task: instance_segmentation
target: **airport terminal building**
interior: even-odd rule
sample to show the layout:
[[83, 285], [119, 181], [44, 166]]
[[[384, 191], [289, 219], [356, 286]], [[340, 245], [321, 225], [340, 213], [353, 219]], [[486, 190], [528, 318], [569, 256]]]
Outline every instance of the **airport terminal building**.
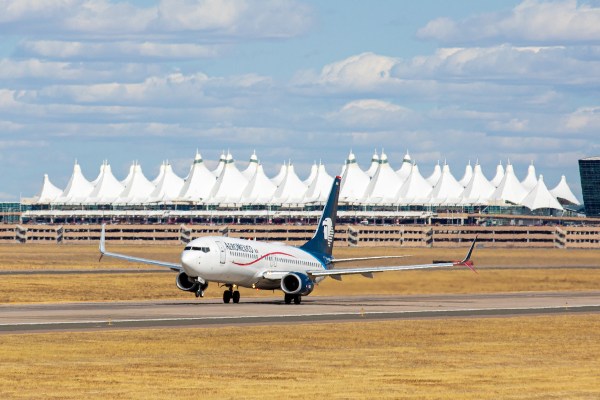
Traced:
[[[148, 180], [137, 162], [132, 164], [128, 176], [119, 181], [114, 175], [108, 162], [101, 163], [99, 175], [92, 181], [86, 179], [80, 166], [75, 162], [71, 178], [64, 189], [57, 188], [45, 174], [39, 195], [22, 201], [16, 213], [14, 204], [7, 205], [1, 215], [0, 241], [25, 243], [30, 242], [81, 243], [98, 239], [101, 223], [107, 223], [107, 239], [128, 243], [135, 241], [155, 241], [182, 243], [201, 235], [225, 235], [294, 244], [310, 239], [333, 180], [322, 163], [314, 164], [309, 177], [302, 179], [297, 175], [291, 162], [284, 163], [276, 177], [267, 177], [255, 153], [242, 170], [238, 169], [231, 154], [222, 154], [216, 169], [209, 169], [200, 154], [196, 154], [186, 178], [177, 177], [169, 163], [163, 163], [156, 179]], [[479, 164], [466, 164], [461, 178], [456, 179], [448, 165], [435, 165], [432, 173], [424, 176], [407, 152], [397, 169], [393, 168], [385, 153], [374, 154], [367, 169], [362, 169], [351, 151], [342, 169], [336, 241], [345, 246], [460, 246], [470, 241], [474, 235], [480, 235], [480, 243], [489, 246], [583, 248], [600, 246], [600, 219], [585, 218], [579, 211], [580, 205], [564, 177], [549, 189], [542, 176], [537, 174], [533, 164], [529, 166], [524, 179], [520, 180], [511, 163], [499, 164], [492, 179], [488, 179]]]

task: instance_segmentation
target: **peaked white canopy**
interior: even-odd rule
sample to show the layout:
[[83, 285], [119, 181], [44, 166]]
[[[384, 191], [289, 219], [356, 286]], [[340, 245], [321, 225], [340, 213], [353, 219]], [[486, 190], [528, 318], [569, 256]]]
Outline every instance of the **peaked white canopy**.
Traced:
[[295, 171], [294, 167], [291, 163], [287, 165], [285, 177], [276, 190], [273, 197], [273, 203], [278, 204], [293, 204], [301, 202], [306, 192], [307, 188], [297, 175]]
[[441, 168], [439, 162], [438, 160], [438, 162], [434, 167], [434, 169], [431, 175], [426, 178], [426, 179], [433, 188], [436, 185], [442, 174]]
[[532, 161], [530, 165], [528, 167], [528, 172], [526, 177], [525, 178], [521, 183], [524, 189], [528, 192], [532, 190], [536, 185], [538, 183], [538, 179], [536, 177], [536, 171]]
[[250, 181], [256, 172], [258, 168], [259, 162], [258, 163], [258, 158], [255, 151], [254, 151], [250, 158], [249, 163], [246, 169], [242, 171], [242, 174], [247, 181]]
[[408, 178], [408, 177], [411, 172], [413, 165], [411, 157], [408, 151], [407, 151], [403, 159], [403, 161], [401, 167], [396, 171], [402, 183], [403, 182]]
[[60, 203], [81, 203], [85, 201], [93, 189], [93, 185], [83, 176], [80, 165], [75, 161], [72, 175], [66, 187], [61, 195], [56, 201]]
[[211, 203], [236, 203], [240, 201], [243, 192], [248, 182], [236, 166], [232, 154], [228, 153], [225, 159], [224, 166], [206, 202]]
[[516, 176], [513, 167], [511, 163], [507, 164], [503, 179], [492, 195], [491, 200], [498, 202], [509, 202], [515, 204], [520, 204], [528, 192], [523, 187]]
[[274, 185], [279, 186], [283, 181], [284, 180], [287, 173], [288, 164], [284, 162], [279, 171], [277, 175], [271, 179]]
[[378, 155], [376, 150], [375, 150], [371, 160], [371, 163], [369, 168], [366, 172], [366, 173], [371, 179], [375, 174], [376, 172], [379, 167], [379, 163], [380, 159]]
[[36, 197], [36, 203], [41, 203], [43, 204], [50, 203], [57, 199], [61, 195], [63, 191], [51, 183], [50, 178], [49, 180], [48, 174], [44, 174], [43, 183], [40, 193]]
[[226, 156], [224, 152], [223, 151], [219, 159], [219, 162], [215, 170], [212, 171], [213, 174], [217, 177], [219, 177], [226, 163]]
[[580, 205], [580, 203], [571, 190], [567, 183], [565, 175], [562, 175], [560, 181], [556, 187], [550, 190], [551, 194], [558, 199], [561, 199], [575, 205]]
[[345, 168], [342, 177], [339, 197], [340, 201], [355, 202], [362, 199], [369, 184], [370, 178], [360, 167], [357, 163], [355, 156], [351, 151], [345, 163]]
[[430, 195], [433, 188], [425, 178], [421, 174], [419, 170], [418, 165], [414, 164], [408, 176], [402, 185], [397, 194], [396, 202], [402, 204], [409, 204], [417, 202], [425, 203]]
[[465, 172], [463, 176], [459, 182], [461, 186], [466, 187], [469, 183], [470, 182], [472, 177], [473, 177], [473, 169], [470, 162], [465, 166]]
[[277, 188], [264, 172], [262, 164], [258, 164], [257, 169], [255, 173], [242, 193], [241, 200], [243, 203], [258, 204], [269, 204]]
[[136, 164], [136, 163], [134, 160], [130, 166], [128, 174], [125, 179], [124, 179], [121, 181], [120, 182], [124, 188], [128, 186], [131, 181], [132, 177], [133, 177]]
[[496, 189], [485, 176], [482, 171], [481, 167], [478, 162], [474, 168], [471, 179], [465, 188], [461, 196], [463, 200], [463, 203], [470, 204], [482, 204], [487, 203]]
[[317, 175], [318, 169], [319, 167], [315, 161], [311, 167], [311, 169], [308, 178], [302, 182], [308, 187], [309, 187]]
[[554, 196], [550, 192], [547, 188], [544, 182], [542, 174], [540, 175], [536, 185], [534, 187], [527, 195], [522, 201], [522, 205], [532, 210], [535, 210], [545, 208], [555, 209], [559, 210], [563, 210], [563, 208]]
[[493, 186], [497, 188], [500, 184], [501, 183], [505, 173], [501, 161], [496, 168], [496, 173], [494, 177], [490, 182]]
[[205, 199], [209, 196], [216, 181], [216, 178], [212, 172], [208, 169], [203, 161], [202, 156], [197, 152], [189, 173], [180, 192], [179, 196], [182, 200], [191, 201], [199, 201]]
[[108, 203], [116, 201], [124, 188], [124, 187], [113, 175], [110, 164], [106, 160], [101, 166], [101, 172], [96, 184], [86, 201], [88, 203]]
[[322, 163], [319, 163], [316, 174], [311, 183], [308, 187], [305, 196], [305, 202], [322, 202], [326, 201], [332, 186], [333, 178], [326, 172], [325, 167]]
[[455, 178], [452, 174], [448, 165], [444, 164], [440, 178], [430, 194], [431, 203], [436, 204], [458, 203], [461, 195], [464, 189], [460, 183]]
[[163, 179], [165, 172], [166, 163], [167, 162], [163, 161], [160, 166], [158, 176], [150, 182], [155, 186], [157, 186], [162, 179]]
[[365, 200], [370, 203], [392, 203], [395, 201], [397, 192], [402, 183], [400, 178], [390, 165], [386, 154], [382, 151], [379, 163], [379, 167], [369, 183], [365, 192]]
[[117, 203], [121, 203], [138, 204], [147, 202], [155, 188], [155, 187], [144, 175], [141, 165], [135, 163], [132, 175], [130, 180], [118, 198]]
[[175, 174], [171, 165], [167, 162], [163, 163], [163, 171], [161, 179], [157, 183], [156, 187], [150, 196], [150, 201], [171, 201], [178, 198], [184, 184], [184, 180]]

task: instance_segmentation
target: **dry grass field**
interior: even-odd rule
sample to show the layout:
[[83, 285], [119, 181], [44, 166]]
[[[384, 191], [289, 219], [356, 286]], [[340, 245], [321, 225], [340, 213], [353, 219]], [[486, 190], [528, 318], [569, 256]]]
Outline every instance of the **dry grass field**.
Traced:
[[[577, 268], [576, 266], [600, 266], [600, 251], [584, 250], [477, 249], [473, 257], [481, 272], [477, 275], [465, 268], [449, 270], [396, 272], [375, 275], [375, 279], [368, 279], [361, 276], [345, 277], [342, 283], [328, 278], [315, 290], [314, 295], [329, 295], [471, 293], [515, 292], [520, 291], [597, 290], [600, 286], [600, 269]], [[88, 275], [75, 273], [64, 275], [4, 275], [0, 280], [0, 303], [139, 300], [156, 299], [194, 299], [192, 294], [179, 291], [175, 286], [175, 273], [121, 274], [117, 273]], [[98, 263], [98, 249], [94, 246], [68, 245], [0, 245], [0, 270], [8, 271], [21, 270], [38, 270], [142, 269], [157, 268], [106, 258]], [[388, 263], [426, 263], [436, 259], [452, 260], [464, 257], [465, 249], [338, 248], [336, 257], [351, 257], [377, 255], [410, 254], [410, 258], [395, 260], [384, 260]], [[111, 246], [111, 250], [130, 254], [176, 262], [181, 250], [181, 246]], [[272, 292], [241, 289], [243, 298], [259, 296], [273, 296]], [[209, 298], [221, 297], [222, 289], [213, 283], [207, 292]], [[526, 269], [498, 269], [493, 266], [524, 266]], [[384, 262], [376, 261], [362, 264], [366, 265]]]
[[596, 315], [397, 321], [327, 324], [198, 328], [71, 333], [49, 333], [18, 335], [0, 335], [0, 399], [54, 398], [67, 399], [95, 398], [108, 399], [201, 399], [226, 398], [259, 399], [303, 398], [358, 399], [370, 398], [445, 399], [600, 399], [600, 318]]

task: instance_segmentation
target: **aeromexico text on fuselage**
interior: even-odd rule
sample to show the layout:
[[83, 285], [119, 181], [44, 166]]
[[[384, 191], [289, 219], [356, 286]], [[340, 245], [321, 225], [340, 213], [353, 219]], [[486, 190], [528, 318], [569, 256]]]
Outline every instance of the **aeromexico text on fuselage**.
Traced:
[[[279, 288], [279, 282], [263, 278], [264, 270], [278, 271], [303, 272], [310, 270], [325, 269], [325, 265], [316, 257], [306, 251], [296, 247], [271, 243], [265, 243], [232, 238], [214, 237], [206, 237], [196, 239], [189, 243], [182, 254], [182, 265], [187, 275], [191, 277], [201, 276], [204, 280], [262, 289], [272, 289]], [[314, 280], [319, 281], [323, 278]]]

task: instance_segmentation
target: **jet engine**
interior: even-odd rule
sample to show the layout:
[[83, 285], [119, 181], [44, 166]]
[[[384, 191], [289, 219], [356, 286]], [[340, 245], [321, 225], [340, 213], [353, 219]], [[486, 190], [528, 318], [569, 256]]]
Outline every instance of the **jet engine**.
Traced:
[[193, 292], [197, 291], [200, 286], [200, 283], [187, 275], [185, 272], [180, 272], [176, 278], [176, 282], [177, 286], [180, 290]]
[[292, 295], [300, 295], [305, 296], [309, 294], [313, 291], [314, 287], [314, 283], [307, 275], [300, 273], [292, 272], [285, 275], [281, 280], [281, 289], [286, 293]]

